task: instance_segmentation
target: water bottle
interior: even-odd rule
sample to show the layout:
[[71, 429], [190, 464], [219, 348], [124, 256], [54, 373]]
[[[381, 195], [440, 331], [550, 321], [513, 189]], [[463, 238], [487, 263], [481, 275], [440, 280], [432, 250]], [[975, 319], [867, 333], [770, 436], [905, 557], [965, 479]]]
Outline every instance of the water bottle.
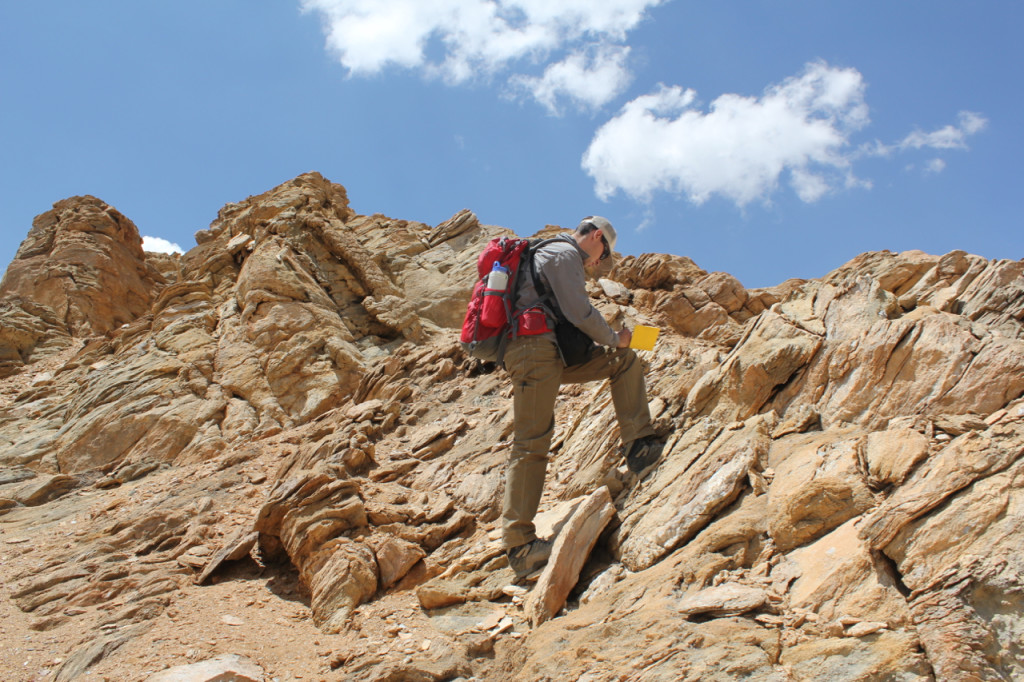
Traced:
[[481, 321], [485, 326], [494, 327], [502, 327], [508, 320], [508, 314], [506, 310], [505, 294], [508, 286], [509, 270], [503, 267], [496, 261], [487, 277], [484, 293], [483, 306], [481, 316]]
[[504, 292], [508, 288], [509, 270], [501, 266], [499, 262], [495, 260], [491, 272], [489, 273], [486, 287], [488, 290]]

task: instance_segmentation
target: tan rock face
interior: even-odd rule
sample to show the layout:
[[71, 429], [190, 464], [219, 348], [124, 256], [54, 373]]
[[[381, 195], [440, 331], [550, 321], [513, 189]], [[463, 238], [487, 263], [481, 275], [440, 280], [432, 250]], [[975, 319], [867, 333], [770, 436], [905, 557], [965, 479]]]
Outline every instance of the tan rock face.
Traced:
[[875, 499], [863, 474], [861, 460], [864, 438], [855, 431], [828, 434], [820, 433], [789, 436], [775, 442], [769, 464], [776, 474], [768, 490], [769, 502], [769, 528], [778, 548], [787, 551], [803, 545], [874, 507]]
[[915, 467], [928, 456], [929, 446], [927, 437], [918, 431], [907, 428], [897, 428], [868, 434], [864, 455], [871, 478], [878, 484], [901, 484]]
[[0, 284], [0, 298], [18, 297], [52, 310], [68, 331], [76, 335], [103, 334], [148, 312], [155, 288], [163, 279], [154, 268], [147, 266], [138, 229], [129, 219], [94, 197], [86, 196], [67, 199], [56, 203], [51, 211], [38, 216]]
[[814, 358], [822, 344], [821, 339], [778, 315], [766, 312], [748, 330], [744, 339], [717, 371], [707, 373], [687, 397], [687, 409], [695, 416], [709, 415], [718, 421], [745, 419], [761, 411], [768, 401]]
[[783, 574], [788, 570], [798, 577], [789, 587], [790, 606], [811, 611], [825, 621], [835, 621], [843, 617], [851, 617], [861, 621], [883, 621], [892, 629], [910, 622], [909, 609], [887, 568], [872, 557], [869, 547], [858, 537], [857, 519], [852, 519], [830, 533], [813, 542], [789, 552], [785, 564], [781, 564]]
[[[312, 172], [223, 209], [183, 257], [144, 254], [134, 224], [91, 196], [67, 199], [37, 219], [0, 287], [0, 576], [9, 587], [3, 629], [12, 642], [45, 634], [58, 680], [91, 671], [111, 679], [139, 679], [157, 650], [169, 665], [208, 659], [226, 641], [270, 675], [372, 679], [1020, 679], [1024, 458], [1024, 264], [963, 254], [866, 253], [819, 280], [790, 280], [770, 289], [747, 290], [728, 273], [707, 273], [686, 257], [644, 253], [596, 272], [588, 291], [614, 324], [661, 326], [657, 349], [642, 353], [655, 428], [666, 439], [662, 458], [639, 479], [623, 467], [613, 404], [604, 383], [562, 388], [538, 529], [556, 540], [556, 554], [538, 584], [515, 585], [499, 542], [504, 463], [512, 438], [511, 392], [502, 370], [468, 361], [455, 341], [481, 246], [507, 229], [482, 225], [468, 209], [435, 226], [352, 211], [345, 189]], [[289, 645], [269, 658], [266, 632], [285, 623]], [[23, 661], [0, 657], [0, 680], [24, 677]], [[203, 631], [198, 644], [179, 643], [179, 633]]]
[[525, 607], [532, 624], [536, 626], [552, 618], [562, 608], [569, 593], [577, 583], [583, 566], [599, 536], [614, 514], [614, 508], [607, 488], [600, 488], [581, 501], [558, 534], [551, 557]]
[[[749, 472], [761, 468], [768, 449], [771, 420], [755, 417], [738, 430], [723, 430], [708, 446], [696, 446], [684, 438], [670, 443], [665, 463], [646, 487], [627, 503], [622, 527], [619, 531], [622, 561], [631, 571], [647, 568], [691, 538], [722, 510], [737, 498], [747, 482]], [[694, 461], [690, 459], [698, 448], [707, 447]], [[661, 500], [660, 504], [650, 504], [653, 499]], [[673, 455], [681, 450], [684, 456]]]
[[157, 268], [147, 262], [138, 230], [130, 220], [95, 197], [83, 196], [58, 201], [51, 210], [37, 217], [0, 284], [0, 376], [11, 373], [33, 358], [39, 359], [68, 347], [73, 336], [103, 335], [148, 313], [153, 297], [166, 280]]

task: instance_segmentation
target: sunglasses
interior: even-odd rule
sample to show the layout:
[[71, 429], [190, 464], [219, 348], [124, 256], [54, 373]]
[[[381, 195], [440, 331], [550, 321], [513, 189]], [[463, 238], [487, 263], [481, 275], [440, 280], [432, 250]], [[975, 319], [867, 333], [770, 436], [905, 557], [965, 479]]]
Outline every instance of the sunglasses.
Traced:
[[601, 238], [604, 248], [603, 252], [600, 258], [601, 262], [609, 258], [611, 254], [611, 250], [609, 244], [602, 233]]

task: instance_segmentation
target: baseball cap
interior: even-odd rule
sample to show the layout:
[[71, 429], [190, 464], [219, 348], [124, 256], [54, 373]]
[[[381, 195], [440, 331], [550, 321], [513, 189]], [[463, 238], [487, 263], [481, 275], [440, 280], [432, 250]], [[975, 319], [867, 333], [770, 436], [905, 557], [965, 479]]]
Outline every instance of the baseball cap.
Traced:
[[614, 227], [606, 218], [599, 216], [588, 216], [581, 221], [580, 225], [588, 223], [594, 225], [597, 229], [601, 230], [609, 246], [610, 251], [614, 253], [617, 239], [617, 234]]

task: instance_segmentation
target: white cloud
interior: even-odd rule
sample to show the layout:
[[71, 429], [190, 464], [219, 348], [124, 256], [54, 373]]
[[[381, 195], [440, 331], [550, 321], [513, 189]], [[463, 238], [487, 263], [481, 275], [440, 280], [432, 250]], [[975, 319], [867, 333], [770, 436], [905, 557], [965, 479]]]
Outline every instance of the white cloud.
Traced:
[[[968, 149], [967, 138], [985, 129], [989, 121], [982, 115], [974, 112], [962, 111], [957, 115], [957, 125], [948, 125], [931, 132], [915, 131], [907, 135], [900, 141], [890, 145], [885, 144], [878, 140], [861, 145], [856, 152], [850, 155], [851, 160], [874, 157], [891, 158], [897, 153], [904, 154], [922, 150], [934, 150], [943, 151]], [[944, 159], [936, 157], [921, 164], [920, 168], [924, 174], [938, 174], [945, 170], [947, 163]], [[913, 172], [919, 167], [917, 162], [904, 164], [904, 171]]]
[[560, 114], [560, 101], [568, 100], [582, 107], [597, 110], [622, 93], [632, 80], [632, 75], [625, 63], [630, 51], [628, 47], [603, 45], [589, 52], [583, 51], [575, 52], [560, 62], [548, 66], [541, 77], [518, 75], [511, 79], [512, 86], [528, 92], [552, 114]]
[[767, 201], [786, 171], [799, 198], [813, 202], [836, 188], [863, 184], [852, 176], [846, 150], [851, 134], [869, 123], [862, 75], [854, 69], [841, 69], [819, 62], [807, 65], [803, 73], [768, 88], [760, 98], [725, 93], [712, 102], [706, 114], [696, 108], [696, 92], [668, 86], [627, 103], [619, 114], [599, 129], [582, 159], [583, 169], [595, 179], [597, 196], [607, 199], [618, 191], [648, 202], [655, 191], [683, 194], [698, 205], [717, 193], [742, 206], [759, 199]]
[[966, 149], [966, 138], [984, 129], [988, 122], [983, 116], [974, 112], [963, 111], [958, 114], [958, 125], [948, 125], [938, 130], [929, 133], [914, 131], [903, 139], [898, 145], [900, 149], [919, 149], [923, 148], [944, 149]]
[[[300, 0], [302, 9], [319, 13], [323, 19], [328, 47], [351, 74], [370, 77], [389, 66], [420, 70], [427, 76], [439, 76], [456, 85], [480, 75], [487, 76], [505, 70], [516, 70], [513, 80], [553, 112], [560, 97], [589, 106], [600, 106], [619, 93], [629, 80], [624, 70], [628, 50], [619, 44], [643, 18], [646, 10], [667, 0], [442, 0]], [[522, 73], [520, 67], [535, 68], [554, 61], [539, 78]], [[594, 54], [586, 58], [582, 50], [596, 45]]]
[[852, 158], [871, 157], [890, 157], [895, 151], [893, 147], [882, 142], [877, 139], [867, 143], [862, 143], [858, 149], [851, 156]]
[[812, 203], [827, 194], [830, 188], [826, 179], [822, 176], [806, 170], [802, 168], [795, 168], [791, 173], [791, 184], [800, 199], [808, 203]]
[[178, 245], [167, 240], [158, 237], [142, 236], [142, 244], [143, 250], [148, 252], [172, 254], [173, 253], [184, 253], [183, 249]]
[[[914, 131], [897, 142], [853, 142], [854, 135], [870, 123], [863, 76], [855, 68], [837, 68], [819, 61], [807, 65], [802, 73], [769, 87], [759, 96], [724, 93], [705, 106], [697, 103], [695, 91], [664, 86], [631, 101], [597, 131], [582, 159], [582, 168], [594, 178], [596, 194], [605, 199], [619, 192], [646, 202], [658, 191], [682, 195], [698, 205], [717, 195], [743, 206], [755, 201], [769, 202], [780, 186], [788, 186], [803, 202], [816, 202], [836, 190], [871, 187], [871, 182], [854, 176], [852, 163], [867, 158], [887, 158], [922, 150], [967, 149], [967, 138], [987, 127], [983, 115], [963, 110], [955, 123], [930, 132]], [[509, 96], [531, 98], [555, 116], [570, 108], [597, 111], [619, 97], [633, 81], [627, 38], [651, 9], [671, 0], [357, 0], [299, 0], [303, 11], [315, 13], [322, 19], [328, 47], [351, 76], [372, 77], [390, 68], [401, 68], [455, 85], [473, 81], [505, 82]], [[926, 164], [926, 172], [942, 172], [946, 162], [936, 158]]]

